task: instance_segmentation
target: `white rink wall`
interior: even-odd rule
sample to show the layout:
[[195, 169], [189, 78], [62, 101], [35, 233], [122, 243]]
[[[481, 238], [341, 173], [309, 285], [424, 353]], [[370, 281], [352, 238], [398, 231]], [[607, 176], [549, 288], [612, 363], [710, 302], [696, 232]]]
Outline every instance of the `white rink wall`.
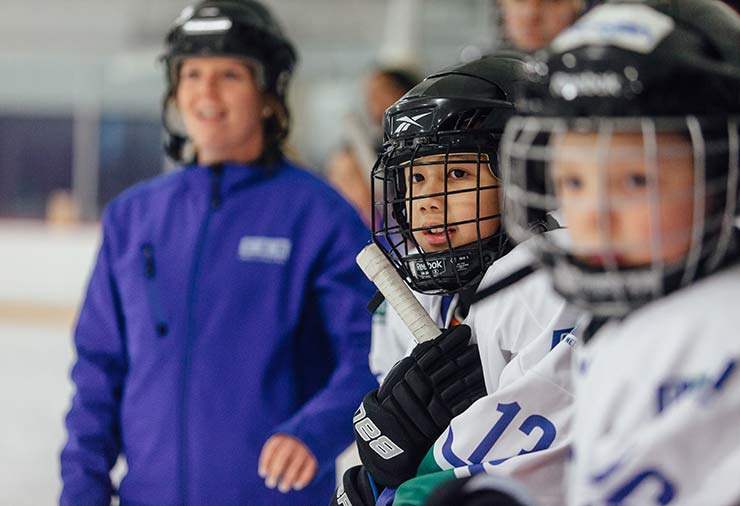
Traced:
[[99, 239], [98, 226], [51, 227], [35, 222], [0, 222], [0, 366], [0, 506], [40, 506], [57, 504], [61, 486], [58, 455], [65, 439], [63, 419], [68, 407], [72, 390], [69, 375], [74, 356], [71, 333], [76, 308], [82, 296], [96, 252]]
[[12, 302], [25, 302], [49, 305], [59, 308], [75, 306], [84, 290], [99, 240], [99, 228], [97, 224], [85, 225], [50, 225], [34, 221], [0, 221], [0, 277], [3, 286], [0, 286], [0, 304]]

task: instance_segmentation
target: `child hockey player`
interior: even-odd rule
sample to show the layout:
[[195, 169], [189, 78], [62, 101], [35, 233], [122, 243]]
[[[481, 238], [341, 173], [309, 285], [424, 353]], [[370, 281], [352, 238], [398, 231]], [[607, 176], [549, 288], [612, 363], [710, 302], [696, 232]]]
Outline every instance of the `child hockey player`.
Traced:
[[[549, 268], [556, 290], [592, 315], [577, 362], [572, 466], [568, 475], [568, 505], [614, 504], [731, 505], [740, 503], [740, 439], [736, 421], [740, 415], [740, 343], [733, 311], [740, 294], [737, 236], [740, 88], [740, 19], [719, 3], [706, 0], [643, 1], [639, 2], [612, 1], [598, 7], [554, 41], [547, 54], [531, 66], [538, 87], [525, 97], [533, 116], [511, 120], [503, 150], [507, 164], [508, 231], [519, 240], [527, 238], [526, 212], [560, 209], [569, 227], [566, 240], [532, 237], [533, 249]], [[500, 488], [488, 487], [491, 496], [483, 497], [483, 483], [442, 490], [436, 504], [525, 504], [511, 495], [503, 502]]]
[[[367, 395], [355, 419], [356, 438], [365, 468], [349, 470], [334, 499], [335, 504], [375, 504], [378, 485], [386, 488], [377, 504], [385, 504], [392, 488], [401, 485], [394, 504], [420, 504], [433, 485], [448, 477], [500, 468], [502, 473], [527, 476], [541, 484], [542, 498], [559, 497], [568, 440], [571, 399], [567, 371], [573, 338], [559, 344], [574, 326], [575, 314], [548, 288], [546, 276], [536, 276], [472, 309], [469, 326], [452, 327], [433, 342], [420, 345], [390, 371], [379, 390]], [[428, 294], [421, 299], [433, 313], [442, 305], [438, 294], [473, 292], [483, 277], [486, 286], [530, 263], [525, 249], [514, 248], [501, 227], [500, 175], [497, 150], [503, 124], [513, 113], [513, 87], [525, 74], [524, 63], [515, 57], [494, 56], [436, 74], [425, 80], [386, 113], [387, 144], [374, 173], [383, 180], [386, 191], [381, 202], [385, 226], [375, 226], [376, 242], [385, 247], [395, 267], [413, 289]], [[530, 228], [544, 230], [547, 217], [542, 213], [529, 216]], [[484, 393], [475, 380], [481, 368], [489, 395], [467, 408]], [[480, 350], [466, 346], [471, 328]]]

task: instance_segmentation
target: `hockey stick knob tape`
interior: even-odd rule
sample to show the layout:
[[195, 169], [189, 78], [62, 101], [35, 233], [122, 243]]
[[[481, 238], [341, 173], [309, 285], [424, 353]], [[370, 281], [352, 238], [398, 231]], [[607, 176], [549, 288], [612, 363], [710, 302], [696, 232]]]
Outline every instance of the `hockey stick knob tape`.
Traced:
[[412, 333], [415, 339], [419, 343], [434, 339], [441, 334], [440, 330], [420, 303], [398, 274], [393, 266], [381, 251], [376, 244], [371, 243], [362, 250], [357, 256], [356, 261], [365, 274], [376, 286]]

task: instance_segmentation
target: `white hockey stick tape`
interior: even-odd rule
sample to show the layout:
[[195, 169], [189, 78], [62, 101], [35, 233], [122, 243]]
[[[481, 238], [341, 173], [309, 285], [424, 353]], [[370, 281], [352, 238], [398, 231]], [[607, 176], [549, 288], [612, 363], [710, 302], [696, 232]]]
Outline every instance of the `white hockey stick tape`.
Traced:
[[376, 244], [371, 243], [362, 250], [356, 257], [356, 261], [365, 274], [377, 287], [411, 332], [415, 339], [419, 343], [433, 339], [442, 334], [440, 330], [398, 274], [393, 266], [380, 250]]

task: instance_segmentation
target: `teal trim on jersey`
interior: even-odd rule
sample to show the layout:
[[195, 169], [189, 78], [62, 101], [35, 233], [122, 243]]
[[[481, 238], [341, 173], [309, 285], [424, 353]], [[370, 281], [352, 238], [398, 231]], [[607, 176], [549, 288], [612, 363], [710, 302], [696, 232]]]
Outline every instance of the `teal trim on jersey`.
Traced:
[[396, 491], [393, 506], [423, 506], [426, 499], [438, 485], [447, 480], [456, 478], [454, 470], [445, 470], [429, 474], [421, 475], [404, 482]]
[[435, 459], [434, 454], [434, 446], [432, 446], [427, 453], [420, 464], [417, 471], [417, 476], [419, 476], [436, 473], [443, 470], [438, 464]]
[[387, 313], [387, 301], [383, 301], [372, 313], [375, 321], [376, 318], [379, 321], [385, 321], [385, 317]]

